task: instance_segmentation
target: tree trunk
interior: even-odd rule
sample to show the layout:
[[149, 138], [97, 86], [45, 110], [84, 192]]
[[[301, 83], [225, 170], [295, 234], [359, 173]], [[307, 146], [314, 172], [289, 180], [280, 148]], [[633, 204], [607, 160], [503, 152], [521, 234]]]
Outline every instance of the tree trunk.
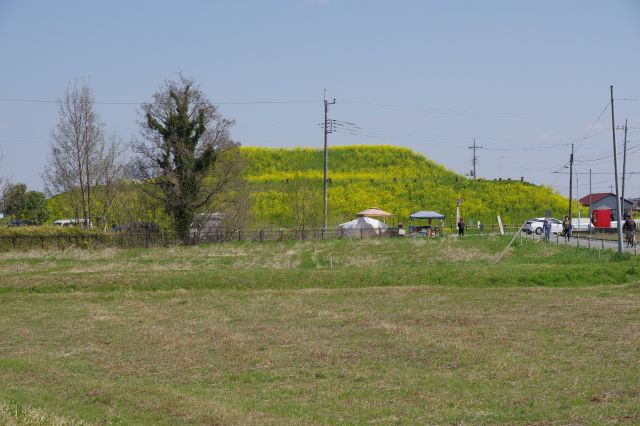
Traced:
[[178, 239], [184, 244], [188, 243], [190, 238], [190, 228], [193, 221], [194, 215], [194, 211], [186, 206], [181, 206], [174, 209], [174, 214], [175, 228]]

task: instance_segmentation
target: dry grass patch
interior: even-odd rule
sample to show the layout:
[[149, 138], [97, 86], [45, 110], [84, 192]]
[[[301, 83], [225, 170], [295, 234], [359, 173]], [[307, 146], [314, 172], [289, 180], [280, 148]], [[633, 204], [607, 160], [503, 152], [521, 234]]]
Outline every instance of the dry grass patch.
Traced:
[[83, 421], [70, 419], [66, 417], [53, 415], [41, 409], [34, 408], [29, 406], [13, 405], [7, 404], [0, 402], [0, 424], [8, 426], [79, 426], [90, 425], [90, 423]]
[[[637, 286], [578, 289], [466, 289], [423, 287], [244, 292], [186, 291], [117, 294], [3, 295], [0, 317], [0, 400], [27, 400], [54, 413], [90, 421], [121, 421], [140, 424], [208, 423], [289, 424], [387, 423], [391, 418], [405, 424], [480, 423], [486, 424], [571, 423], [616, 423], [640, 414], [640, 366], [638, 362], [640, 294]], [[54, 393], [47, 383], [57, 383]]]

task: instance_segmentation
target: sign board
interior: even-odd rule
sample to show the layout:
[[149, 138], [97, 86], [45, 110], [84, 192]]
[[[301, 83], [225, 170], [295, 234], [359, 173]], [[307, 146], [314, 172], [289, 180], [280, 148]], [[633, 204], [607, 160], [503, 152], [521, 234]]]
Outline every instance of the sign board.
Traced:
[[501, 236], [502, 235], [504, 235], [504, 228], [501, 219], [500, 215], [498, 215], [497, 218], [498, 223]]

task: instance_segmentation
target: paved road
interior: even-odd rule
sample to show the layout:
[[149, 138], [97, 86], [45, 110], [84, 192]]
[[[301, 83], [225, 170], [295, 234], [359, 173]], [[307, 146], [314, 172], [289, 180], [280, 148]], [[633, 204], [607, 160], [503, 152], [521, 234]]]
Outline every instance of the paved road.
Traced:
[[[564, 237], [557, 235], [551, 235], [550, 243], [580, 247], [586, 247], [594, 249], [600, 249], [613, 250], [617, 251], [617, 241], [613, 240], [609, 240], [601, 238], [596, 235], [591, 236], [587, 235], [574, 235], [568, 242]], [[640, 251], [639, 247], [627, 247], [627, 243], [623, 241], [623, 252], [629, 253], [637, 255]], [[534, 234], [530, 235], [523, 234], [523, 238], [533, 239], [537, 241], [542, 239], [542, 236], [538, 236]]]

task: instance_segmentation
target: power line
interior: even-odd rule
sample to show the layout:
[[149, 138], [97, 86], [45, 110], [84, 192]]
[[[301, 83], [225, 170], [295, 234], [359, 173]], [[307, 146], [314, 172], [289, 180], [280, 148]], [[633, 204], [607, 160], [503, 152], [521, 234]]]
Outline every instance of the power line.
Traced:
[[605, 105], [591, 126], [585, 136], [581, 138], [574, 141], [575, 142], [580, 142], [578, 145], [578, 149], [583, 145], [585, 140], [589, 139], [591, 137], [591, 133], [602, 117], [611, 104], [609, 100]]
[[[238, 101], [214, 102], [215, 105], [246, 105], [269, 104], [290, 104], [313, 103], [317, 103], [317, 100], [257, 100], [253, 101]], [[59, 100], [51, 99], [36, 99], [14, 98], [0, 98], [1, 102], [33, 103], [59, 103]], [[94, 101], [93, 104], [108, 105], [140, 105], [148, 102], [117, 101]]]
[[535, 119], [552, 119], [583, 118], [590, 115], [579, 113], [556, 113], [548, 112], [540, 113], [526, 112], [518, 113], [479, 111], [469, 111], [453, 109], [435, 109], [422, 106], [414, 106], [382, 103], [369, 101], [353, 100], [345, 99], [341, 98], [340, 101], [345, 103], [362, 104], [378, 108], [385, 108], [417, 110], [430, 114], [437, 115], [467, 115], [494, 118], [512, 118]]
[[[600, 162], [606, 160], [612, 159], [614, 157], [613, 153], [608, 155], [597, 158], [591, 159], [576, 160], [576, 162], [583, 164], [587, 163], [591, 163], [591, 164]], [[632, 154], [640, 151], [640, 144], [637, 144], [627, 148], [628, 152], [628, 154]], [[617, 152], [617, 156], [621, 155], [622, 153], [618, 147]]]
[[[388, 134], [381, 132], [372, 131], [360, 128], [347, 130], [343, 129], [334, 128], [334, 132], [355, 136], [360, 136], [375, 139], [383, 140], [412, 141], [424, 143], [450, 144], [453, 142], [459, 142], [469, 138], [462, 136], [453, 136], [449, 137], [443, 136], [416, 136], [408, 135]], [[484, 149], [495, 151], [542, 151], [553, 150], [557, 148], [565, 147], [571, 143], [562, 142], [557, 144], [538, 146], [529, 145], [525, 147], [507, 147], [501, 146], [493, 147], [484, 145]], [[497, 138], [487, 138], [483, 137], [484, 140], [501, 140]]]
[[[611, 172], [594, 172], [590, 173], [586, 172], [573, 172], [574, 175], [590, 175], [588, 174], [597, 175], [612, 175], [615, 173]], [[568, 172], [554, 171], [553, 174], [569, 174]], [[627, 175], [633, 175], [640, 174], [640, 172], [628, 172]]]

